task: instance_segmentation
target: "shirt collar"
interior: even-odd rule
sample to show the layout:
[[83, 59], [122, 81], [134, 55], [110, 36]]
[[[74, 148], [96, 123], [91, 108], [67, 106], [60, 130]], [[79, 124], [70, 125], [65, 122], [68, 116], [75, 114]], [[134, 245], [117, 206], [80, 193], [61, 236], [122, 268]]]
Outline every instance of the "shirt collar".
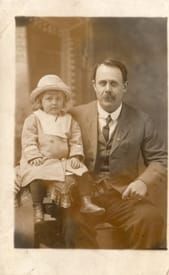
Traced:
[[117, 120], [120, 114], [122, 107], [122, 102], [121, 104], [114, 112], [110, 113], [106, 112], [101, 106], [98, 100], [97, 102], [97, 106], [98, 110], [99, 118], [102, 118], [106, 119], [108, 115], [111, 115], [112, 120]]
[[49, 119], [52, 120], [57, 120], [58, 116], [59, 115], [53, 115], [45, 112], [41, 109], [37, 109], [39, 110], [34, 111], [35, 115], [37, 114], [39, 116], [44, 118], [44, 117]]

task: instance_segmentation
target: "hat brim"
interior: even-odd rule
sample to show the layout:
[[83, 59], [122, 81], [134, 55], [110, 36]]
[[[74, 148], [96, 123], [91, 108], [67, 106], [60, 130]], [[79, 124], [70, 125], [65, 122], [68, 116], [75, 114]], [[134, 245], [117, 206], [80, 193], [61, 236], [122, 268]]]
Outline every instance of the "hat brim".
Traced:
[[37, 97], [47, 91], [57, 91], [55, 92], [61, 91], [66, 95], [67, 99], [71, 98], [71, 91], [68, 87], [64, 86], [66, 87], [62, 87], [59, 85], [60, 86], [54, 85], [49, 85], [42, 87], [38, 87], [33, 90], [30, 96], [31, 101], [34, 102]]

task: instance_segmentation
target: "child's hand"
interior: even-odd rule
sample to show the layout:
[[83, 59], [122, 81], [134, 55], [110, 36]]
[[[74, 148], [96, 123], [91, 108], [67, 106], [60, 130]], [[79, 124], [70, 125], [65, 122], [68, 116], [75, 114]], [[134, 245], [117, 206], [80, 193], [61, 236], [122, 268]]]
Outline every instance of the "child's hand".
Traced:
[[70, 160], [71, 167], [75, 169], [78, 169], [80, 166], [80, 162], [76, 157], [72, 157]]
[[35, 166], [39, 166], [43, 164], [44, 163], [44, 159], [40, 157], [35, 159], [34, 159], [29, 162], [30, 165]]

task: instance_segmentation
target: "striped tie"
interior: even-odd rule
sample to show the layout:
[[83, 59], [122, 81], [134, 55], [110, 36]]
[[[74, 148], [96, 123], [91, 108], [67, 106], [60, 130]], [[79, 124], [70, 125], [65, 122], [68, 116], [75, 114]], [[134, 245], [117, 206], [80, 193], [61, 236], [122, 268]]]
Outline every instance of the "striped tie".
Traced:
[[109, 134], [110, 128], [109, 126], [112, 120], [111, 115], [108, 115], [106, 119], [106, 125], [104, 126], [102, 130], [103, 134], [104, 137], [106, 142], [108, 142], [109, 138]]

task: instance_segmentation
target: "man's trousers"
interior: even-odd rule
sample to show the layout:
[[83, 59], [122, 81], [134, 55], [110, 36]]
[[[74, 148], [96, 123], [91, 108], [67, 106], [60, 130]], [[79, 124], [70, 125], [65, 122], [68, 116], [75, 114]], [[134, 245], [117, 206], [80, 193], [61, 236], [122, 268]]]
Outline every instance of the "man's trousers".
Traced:
[[75, 217], [77, 227], [76, 234], [75, 238], [79, 237], [78, 230], [80, 230], [80, 237], [82, 242], [82, 246], [78, 240], [76, 246], [81, 248], [85, 247], [87, 243], [87, 248], [97, 248], [96, 240], [95, 238], [94, 229], [97, 223], [107, 222], [111, 224], [121, 231], [123, 232], [125, 240], [127, 244], [127, 248], [132, 249], [160, 249], [163, 241], [164, 222], [158, 210], [148, 199], [144, 198], [141, 200], [132, 199], [126, 200], [122, 200], [120, 193], [113, 189], [111, 190], [107, 190], [105, 193], [94, 198], [93, 201], [101, 207], [105, 207], [106, 211], [105, 216], [96, 217], [87, 215], [80, 214], [76, 208], [73, 216], [73, 220]]

